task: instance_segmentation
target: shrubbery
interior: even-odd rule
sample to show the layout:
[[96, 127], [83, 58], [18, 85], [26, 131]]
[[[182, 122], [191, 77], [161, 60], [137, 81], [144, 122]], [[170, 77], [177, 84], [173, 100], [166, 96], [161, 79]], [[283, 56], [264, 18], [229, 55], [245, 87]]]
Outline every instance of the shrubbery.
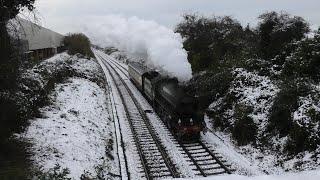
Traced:
[[237, 141], [238, 145], [246, 145], [248, 144], [256, 141], [257, 131], [258, 130], [257, 126], [249, 115], [251, 112], [252, 111], [250, 107], [245, 106], [241, 105], [237, 105], [236, 109], [235, 110], [235, 118], [236, 120], [233, 128], [232, 133], [233, 138]]
[[297, 42], [292, 45], [290, 45], [294, 47], [295, 51], [294, 51], [288, 55], [284, 64], [284, 66], [282, 74], [283, 76], [297, 79], [298, 78], [310, 78], [316, 82], [320, 82], [320, 70], [319, 72], [320, 64], [320, 40], [319, 36], [320, 32], [318, 31], [316, 36], [315, 38], [307, 39]]
[[270, 60], [277, 55], [281, 54], [287, 44], [292, 43], [290, 42], [298, 41], [305, 37], [305, 34], [310, 31], [309, 25], [303, 18], [296, 16], [292, 16], [286, 13], [269, 12], [261, 15], [259, 17], [260, 22], [257, 28], [259, 40], [259, 56], [264, 59]]
[[295, 122], [290, 130], [289, 134], [289, 138], [286, 144], [285, 149], [289, 154], [298, 154], [299, 152], [308, 151], [313, 151], [317, 149], [319, 142], [320, 144], [320, 139], [318, 135], [317, 134], [313, 134], [313, 130], [311, 129], [315, 128], [315, 126], [311, 124], [307, 125], [308, 124], [299, 124]]
[[91, 44], [89, 38], [85, 35], [81, 33], [76, 33], [74, 34], [70, 34], [66, 36], [65, 37], [63, 41], [65, 46], [67, 49], [69, 54], [72, 55], [79, 53], [85, 56], [90, 57], [94, 57], [94, 55], [91, 49]]
[[250, 40], [254, 33], [249, 29], [244, 30], [238, 21], [228, 16], [207, 18], [196, 15], [185, 15], [183, 22], [177, 25], [176, 32], [180, 33], [186, 39], [184, 42], [184, 47], [188, 52], [188, 59], [192, 66], [193, 73], [208, 69], [219, 71], [221, 66], [232, 67], [232, 64], [240, 62], [243, 56], [245, 56], [244, 51], [245, 48], [250, 48], [245, 39]]
[[[194, 76], [187, 89], [202, 98], [205, 109], [213, 101], [218, 104], [207, 113], [211, 117], [214, 127], [230, 132], [239, 145], [244, 145], [252, 142], [259, 141], [259, 146], [267, 145], [269, 135], [276, 137], [288, 137], [287, 152], [295, 154], [306, 150], [313, 150], [318, 142], [310, 138], [317, 139], [315, 133], [320, 138], [320, 129], [310, 131], [310, 125], [297, 126], [294, 114], [301, 105], [301, 97], [308, 97], [320, 80], [320, 29], [312, 36], [306, 34], [310, 32], [309, 24], [303, 18], [282, 12], [267, 12], [258, 17], [258, 23], [256, 27], [242, 27], [238, 21], [228, 16], [220, 17], [205, 17], [194, 14], [185, 15], [183, 20], [176, 28], [176, 32], [180, 33], [185, 40], [184, 47], [188, 52], [188, 59], [192, 67]], [[276, 93], [269, 93], [274, 97], [260, 97], [266, 99], [270, 102], [268, 112], [262, 112], [267, 115], [264, 121], [267, 125], [263, 132], [258, 132], [257, 126], [248, 114], [239, 115], [242, 108], [237, 108], [240, 99], [239, 94], [232, 94], [232, 88], [255, 88], [255, 85], [247, 85], [247, 78], [236, 81], [232, 74], [238, 67], [271, 80], [275, 86], [281, 90]], [[319, 114], [318, 110], [305, 115], [312, 119], [311, 124], [320, 124]], [[316, 96], [312, 102], [319, 102], [320, 98]], [[231, 83], [241, 83], [241, 87]], [[232, 118], [236, 118], [233, 124]]]
[[21, 59], [19, 55], [19, 51], [12, 42], [16, 40], [9, 35], [7, 27], [9, 21], [17, 16], [23, 8], [25, 10], [33, 11], [35, 0], [1, 0], [0, 11], [0, 83], [0, 153], [0, 167], [1, 171], [0, 175], [0, 179], [25, 179], [27, 162], [25, 162], [25, 153], [23, 148], [23, 144], [15, 142], [12, 139], [8, 138], [20, 128], [19, 116], [17, 114], [19, 107], [19, 102], [16, 101], [17, 81], [20, 71]]
[[280, 91], [276, 97], [270, 113], [269, 122], [269, 131], [275, 132], [276, 134], [280, 134], [280, 136], [287, 136], [293, 123], [293, 113], [298, 106], [298, 89], [297, 85], [293, 82], [289, 82], [283, 84]]

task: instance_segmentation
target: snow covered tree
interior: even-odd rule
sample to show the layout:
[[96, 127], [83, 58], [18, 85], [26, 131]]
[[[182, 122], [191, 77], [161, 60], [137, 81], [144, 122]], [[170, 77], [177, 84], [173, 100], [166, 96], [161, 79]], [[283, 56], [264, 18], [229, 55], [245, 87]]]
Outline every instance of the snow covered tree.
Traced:
[[265, 59], [271, 59], [282, 52], [283, 48], [289, 43], [294, 41], [298, 41], [305, 37], [305, 34], [310, 31], [309, 25], [303, 18], [296, 16], [292, 16], [288, 14], [283, 12], [279, 13], [273, 11], [271, 12], [265, 13], [259, 16], [260, 21], [258, 27], [258, 31], [260, 39], [259, 40], [259, 48], [261, 57]]
[[85, 56], [92, 57], [94, 57], [94, 55], [91, 49], [91, 43], [88, 37], [85, 35], [81, 33], [76, 33], [74, 34], [70, 34], [66, 36], [65, 37], [63, 41], [67, 49], [69, 54], [73, 55], [77, 53], [79, 53]]
[[314, 38], [310, 38], [302, 40], [294, 44], [295, 49], [291, 54], [286, 57], [286, 60], [284, 64], [283, 73], [282, 73], [285, 78], [309, 78], [315, 81], [316, 82], [320, 82], [320, 70], [319, 72], [320, 66], [320, 39], [319, 30], [318, 32]]
[[0, 3], [0, 52], [1, 56], [0, 65], [0, 88], [11, 88], [14, 86], [17, 72], [18, 72], [18, 61], [17, 57], [14, 52], [7, 30], [7, 24], [9, 20], [15, 18], [19, 12], [26, 8], [31, 12], [34, 8], [34, 4], [35, 0], [1, 0]]
[[242, 49], [245, 47], [243, 43], [244, 33], [243, 29], [240, 23], [234, 19], [228, 16], [220, 17], [214, 16], [210, 18], [203, 17], [193, 14], [189, 15], [184, 15], [184, 19], [181, 23], [177, 25], [176, 32], [180, 33], [186, 40], [184, 42], [184, 47], [188, 52], [188, 59], [192, 66], [193, 72], [197, 72], [208, 69], [213, 70], [219, 70], [222, 66], [234, 63], [233, 60], [237, 60], [241, 59], [242, 55]]

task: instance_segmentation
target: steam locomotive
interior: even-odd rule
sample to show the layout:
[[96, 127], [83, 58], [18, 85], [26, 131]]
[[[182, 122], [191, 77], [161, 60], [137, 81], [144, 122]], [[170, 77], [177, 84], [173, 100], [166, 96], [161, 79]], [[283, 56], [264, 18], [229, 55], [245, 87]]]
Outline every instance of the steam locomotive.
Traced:
[[200, 133], [204, 128], [205, 126], [203, 113], [199, 111], [197, 98], [193, 97], [186, 94], [176, 78], [172, 78], [164, 76], [153, 70], [147, 68], [141, 64], [136, 62], [130, 62], [128, 66], [128, 72], [130, 79], [134, 84], [142, 93], [147, 99], [153, 107], [162, 120], [171, 131], [179, 138], [196, 138], [196, 139], [200, 137]]

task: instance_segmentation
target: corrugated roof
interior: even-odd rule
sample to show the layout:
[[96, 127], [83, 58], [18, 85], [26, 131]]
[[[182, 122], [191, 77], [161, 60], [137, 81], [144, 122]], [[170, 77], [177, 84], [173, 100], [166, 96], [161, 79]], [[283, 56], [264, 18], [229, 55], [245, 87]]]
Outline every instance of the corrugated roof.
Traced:
[[27, 50], [32, 50], [48, 48], [60, 47], [62, 44], [63, 38], [64, 36], [58, 33], [48, 29], [35, 24], [27, 20], [20, 18], [19, 17], [19, 22], [20, 26], [19, 31], [21, 39], [27, 40], [29, 49]]

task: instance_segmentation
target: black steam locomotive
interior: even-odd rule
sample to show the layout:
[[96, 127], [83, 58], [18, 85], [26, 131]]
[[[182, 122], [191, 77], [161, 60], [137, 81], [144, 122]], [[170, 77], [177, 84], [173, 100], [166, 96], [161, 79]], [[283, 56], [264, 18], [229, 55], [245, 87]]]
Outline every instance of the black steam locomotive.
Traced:
[[203, 118], [204, 114], [199, 111], [198, 106], [198, 102], [196, 98], [186, 94], [181, 86], [180, 87], [177, 78], [171, 78], [161, 75], [157, 72], [149, 69], [139, 63], [135, 62], [131, 62], [128, 67], [128, 71], [130, 79], [135, 85], [142, 93], [152, 105], [155, 110], [169, 129], [177, 136], [180, 138], [200, 138], [200, 132], [204, 129], [205, 125]]

